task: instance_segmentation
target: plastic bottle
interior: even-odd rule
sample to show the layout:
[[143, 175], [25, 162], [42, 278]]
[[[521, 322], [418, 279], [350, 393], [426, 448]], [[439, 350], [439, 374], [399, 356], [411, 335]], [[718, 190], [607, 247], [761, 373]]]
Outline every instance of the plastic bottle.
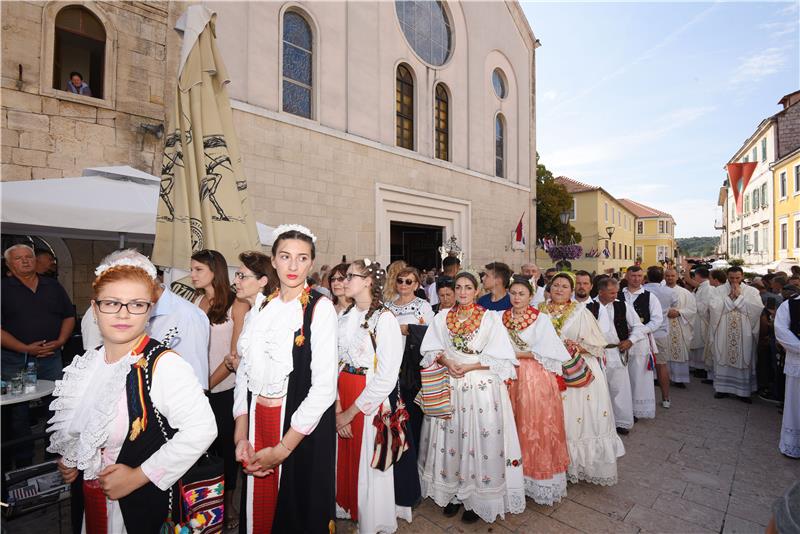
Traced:
[[24, 377], [24, 393], [32, 393], [36, 391], [37, 380], [36, 361], [29, 361], [27, 365], [26, 371]]

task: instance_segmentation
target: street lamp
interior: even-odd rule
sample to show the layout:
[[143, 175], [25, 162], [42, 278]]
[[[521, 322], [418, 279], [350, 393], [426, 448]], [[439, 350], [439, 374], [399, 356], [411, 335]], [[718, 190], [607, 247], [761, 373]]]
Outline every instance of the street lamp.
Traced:
[[571, 211], [564, 211], [559, 214], [560, 221], [564, 227], [564, 236], [565, 234], [564, 244], [568, 244], [569, 238], [569, 229], [568, 225], [571, 215]]
[[605, 228], [605, 230], [607, 234], [609, 239], [611, 239], [615, 231], [615, 227], [613, 226], [609, 226]]

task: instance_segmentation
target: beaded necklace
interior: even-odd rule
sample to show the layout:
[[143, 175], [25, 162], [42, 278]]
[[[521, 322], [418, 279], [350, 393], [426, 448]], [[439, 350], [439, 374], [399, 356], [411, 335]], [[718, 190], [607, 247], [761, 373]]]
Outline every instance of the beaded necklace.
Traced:
[[[481, 306], [475, 304], [471, 304], [466, 306], [456, 305], [448, 311], [446, 318], [446, 324], [453, 344], [456, 349], [462, 352], [471, 353], [468, 344], [479, 327], [486, 309]], [[465, 310], [470, 313], [463, 322], [458, 320], [457, 315], [460, 310]]]
[[528, 345], [520, 338], [519, 333], [533, 324], [536, 320], [540, 312], [531, 306], [528, 306], [520, 318], [513, 315], [513, 309], [508, 309], [503, 313], [502, 318], [503, 323], [507, 330], [512, 341], [520, 350], [524, 350]]
[[558, 335], [561, 336], [561, 331], [565, 323], [575, 310], [577, 306], [575, 302], [570, 301], [569, 303], [565, 305], [543, 302], [539, 306], [540, 311], [548, 314], [555, 329]]
[[[301, 293], [298, 297], [302, 307], [302, 315], [305, 316], [306, 309], [310, 299], [311, 288], [307, 285], [306, 285]], [[260, 310], [264, 309], [270, 301], [279, 296], [281, 290], [276, 289], [263, 301], [259, 309]], [[305, 340], [304, 331], [304, 326], [301, 326], [300, 333], [296, 336], [294, 341], [295, 345], [299, 347], [303, 345]]]

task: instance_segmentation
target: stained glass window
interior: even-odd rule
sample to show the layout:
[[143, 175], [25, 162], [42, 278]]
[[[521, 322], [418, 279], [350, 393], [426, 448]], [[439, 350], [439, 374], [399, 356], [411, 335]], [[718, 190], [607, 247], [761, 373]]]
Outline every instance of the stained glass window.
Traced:
[[436, 137], [436, 158], [444, 160], [450, 160], [449, 147], [449, 99], [447, 91], [443, 84], [436, 85], [436, 107], [435, 111]]
[[312, 34], [310, 26], [303, 16], [293, 11], [287, 11], [284, 16], [283, 37], [283, 111], [308, 118], [312, 118], [312, 74], [313, 70], [312, 41]]
[[451, 25], [444, 7], [440, 1], [426, 0], [397, 0], [395, 4], [397, 16], [405, 38], [414, 51], [425, 61], [432, 65], [437, 66], [443, 65], [450, 55], [452, 39], [451, 32]]
[[405, 65], [399, 65], [397, 69], [396, 78], [396, 145], [410, 150], [414, 150], [414, 81], [409, 68]]
[[498, 114], [495, 121], [495, 152], [496, 166], [495, 173], [497, 177], [505, 177], [505, 122], [502, 115]]

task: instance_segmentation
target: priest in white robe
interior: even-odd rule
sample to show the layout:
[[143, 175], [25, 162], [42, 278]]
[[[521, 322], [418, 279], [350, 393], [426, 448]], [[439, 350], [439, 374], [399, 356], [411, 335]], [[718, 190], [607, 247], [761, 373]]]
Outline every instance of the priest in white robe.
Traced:
[[689, 354], [689, 367], [695, 369], [706, 370], [705, 359], [709, 347], [708, 340], [709, 310], [712, 288], [709, 282], [709, 271], [705, 268], [698, 268], [695, 272], [695, 280], [699, 283], [694, 293], [697, 313], [695, 317], [692, 340], [691, 339]]
[[800, 458], [800, 296], [795, 296], [794, 298], [784, 301], [777, 310], [774, 323], [775, 337], [777, 342], [783, 346], [786, 352], [784, 368], [785, 380], [785, 394], [779, 450], [783, 454], [791, 458]]
[[680, 387], [690, 382], [689, 367], [689, 349], [693, 337], [695, 318], [697, 314], [697, 309], [694, 295], [688, 290], [676, 284], [679, 276], [676, 269], [670, 268], [664, 271], [664, 278], [666, 285], [674, 290], [678, 300], [677, 306], [672, 307], [667, 311], [666, 318], [668, 325], [668, 335], [664, 343], [666, 350], [666, 358], [669, 364], [669, 378]]
[[745, 402], [751, 403], [750, 397], [757, 388], [755, 369], [755, 358], [760, 319], [763, 306], [758, 290], [743, 283], [743, 271], [739, 266], [728, 268], [728, 282], [716, 288], [710, 307], [710, 326], [711, 347], [714, 364], [714, 378], [715, 398], [722, 398], [730, 394], [736, 395]]

